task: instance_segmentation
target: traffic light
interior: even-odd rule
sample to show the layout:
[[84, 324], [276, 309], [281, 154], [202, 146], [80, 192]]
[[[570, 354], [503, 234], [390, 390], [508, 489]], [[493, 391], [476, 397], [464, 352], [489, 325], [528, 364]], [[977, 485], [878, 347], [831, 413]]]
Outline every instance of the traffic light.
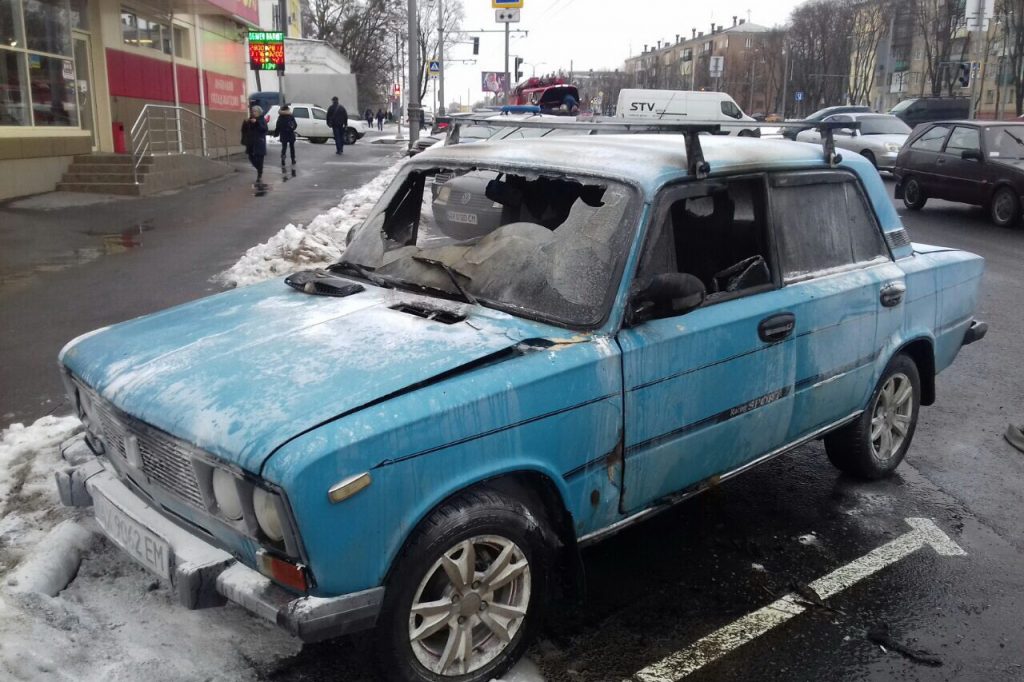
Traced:
[[515, 78], [516, 82], [522, 78], [522, 74], [520, 70], [520, 65], [524, 62], [524, 58], [520, 57], [515, 57], [515, 69], [514, 67]]
[[472, 52], [473, 55], [479, 55], [479, 37], [472, 37], [472, 43], [473, 47]]
[[965, 88], [970, 86], [972, 66], [971, 62], [960, 62], [957, 67], [957, 75], [956, 80], [960, 88]]

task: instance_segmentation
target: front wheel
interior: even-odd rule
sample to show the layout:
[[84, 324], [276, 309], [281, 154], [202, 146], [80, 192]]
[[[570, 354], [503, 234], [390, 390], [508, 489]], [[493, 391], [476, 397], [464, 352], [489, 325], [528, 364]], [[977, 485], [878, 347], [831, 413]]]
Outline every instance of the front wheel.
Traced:
[[1008, 187], [1001, 187], [994, 193], [990, 205], [990, 211], [992, 222], [999, 227], [1014, 226], [1020, 219], [1020, 202], [1015, 192]]
[[310, 137], [312, 138], [308, 138], [308, 139], [311, 143], [318, 144], [322, 144], [326, 142], [328, 138], [320, 137]]
[[344, 143], [348, 145], [356, 144], [355, 143], [357, 139], [355, 130], [351, 128], [346, 128], [344, 135]]
[[391, 572], [378, 624], [377, 651], [385, 679], [406, 682], [485, 682], [500, 677], [518, 661], [538, 629], [547, 595], [552, 552], [540, 522], [543, 517], [533, 513], [514, 498], [486, 489], [464, 493], [437, 508], [416, 530]]
[[864, 158], [870, 162], [873, 167], [877, 170], [878, 169], [876, 157], [875, 157], [874, 153], [869, 150], [864, 150], [860, 153]]
[[914, 361], [908, 355], [898, 354], [890, 362], [883, 373], [865, 411], [853, 422], [824, 437], [826, 450], [831, 463], [844, 472], [862, 478], [874, 480], [890, 475], [903, 459], [910, 445], [917, 423], [921, 393], [919, 372]]
[[914, 177], [910, 177], [905, 180], [903, 188], [903, 202], [908, 209], [915, 210], [920, 210], [925, 204], [927, 200], [918, 180]]

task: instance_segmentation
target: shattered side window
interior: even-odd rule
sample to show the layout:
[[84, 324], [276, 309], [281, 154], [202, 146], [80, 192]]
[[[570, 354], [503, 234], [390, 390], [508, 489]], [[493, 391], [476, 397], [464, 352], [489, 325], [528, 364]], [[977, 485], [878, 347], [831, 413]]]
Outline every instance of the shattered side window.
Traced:
[[576, 327], [596, 326], [607, 316], [635, 230], [635, 190], [610, 180], [539, 175], [534, 171], [511, 172], [485, 169], [412, 170], [403, 175], [355, 235], [343, 259], [369, 269], [398, 286], [457, 298], [463, 295], [459, 288], [482, 304]]

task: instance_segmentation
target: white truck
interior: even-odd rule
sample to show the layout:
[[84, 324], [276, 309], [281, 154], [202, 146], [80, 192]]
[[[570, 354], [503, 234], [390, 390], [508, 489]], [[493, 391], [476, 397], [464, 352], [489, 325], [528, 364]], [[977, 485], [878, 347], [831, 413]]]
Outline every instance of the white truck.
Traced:
[[720, 122], [723, 134], [759, 137], [761, 130], [757, 121], [744, 113], [731, 96], [722, 92], [686, 91], [641, 89], [622, 89], [619, 95], [615, 118], [633, 121], [654, 122]]

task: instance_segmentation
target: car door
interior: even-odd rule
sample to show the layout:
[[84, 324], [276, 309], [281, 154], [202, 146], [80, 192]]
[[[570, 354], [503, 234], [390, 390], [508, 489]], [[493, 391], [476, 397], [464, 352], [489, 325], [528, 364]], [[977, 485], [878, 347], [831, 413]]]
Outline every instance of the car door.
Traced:
[[[957, 124], [953, 127], [941, 152], [937, 153], [935, 183], [944, 185], [943, 196], [951, 200], [981, 205], [988, 198], [987, 181], [981, 165], [980, 133], [977, 127]], [[976, 154], [977, 158], [965, 159], [961, 157], [965, 151]]]
[[333, 137], [333, 132], [327, 124], [327, 114], [326, 110], [315, 106], [311, 108], [312, 114], [312, 118], [310, 122], [311, 129], [315, 131], [313, 134], [318, 137]]
[[938, 169], [937, 160], [939, 154], [952, 127], [950, 124], [937, 124], [928, 128], [909, 145], [908, 152], [904, 165], [904, 178], [909, 175], [915, 176], [926, 195], [938, 198], [946, 198], [947, 183], [943, 181]]
[[296, 133], [304, 137], [317, 137], [316, 133], [313, 129], [309, 107], [305, 106], [294, 106], [292, 112], [297, 124]]
[[905, 274], [892, 260], [878, 222], [856, 175], [844, 169], [777, 173], [769, 180], [773, 235], [778, 245], [779, 263], [788, 309], [795, 316], [794, 349], [796, 362], [792, 419], [789, 424], [788, 441], [805, 438], [856, 414], [867, 403], [880, 354], [880, 339], [888, 339], [898, 322], [905, 288]]
[[[624, 459], [622, 512], [640, 509], [662, 497], [735, 470], [780, 446], [786, 438], [791, 417], [794, 359], [787, 291], [779, 290], [768, 233], [765, 177], [760, 175], [721, 181], [694, 183], [665, 188], [657, 199], [634, 289], [641, 290], [657, 273], [684, 272], [701, 279], [709, 293], [703, 305], [682, 315], [655, 315], [648, 319], [636, 317], [617, 336], [623, 356], [624, 398]], [[749, 261], [740, 274], [729, 275], [730, 266]]]

